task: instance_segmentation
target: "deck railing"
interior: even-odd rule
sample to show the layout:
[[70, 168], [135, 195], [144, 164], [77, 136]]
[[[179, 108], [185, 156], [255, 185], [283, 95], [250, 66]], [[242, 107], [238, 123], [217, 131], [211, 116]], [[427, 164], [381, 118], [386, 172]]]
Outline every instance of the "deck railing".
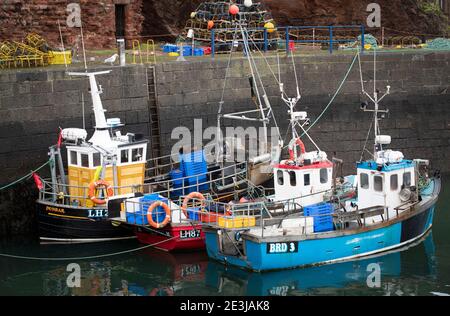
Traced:
[[[247, 162], [242, 162], [197, 175], [185, 177], [177, 179], [161, 179], [160, 177], [152, 178], [152, 182], [143, 184], [124, 186], [112, 186], [114, 192], [119, 192], [123, 191], [133, 193], [143, 193], [141, 194], [153, 193], [161, 195], [170, 199], [176, 199], [180, 196], [195, 191], [205, 191], [210, 192], [219, 196], [221, 192], [220, 187], [228, 185], [234, 186], [240, 183], [247, 184]], [[39, 193], [40, 200], [62, 205], [73, 206], [85, 206], [85, 201], [89, 200], [88, 192], [89, 188], [86, 186], [81, 186], [62, 184], [60, 180], [54, 184], [49, 180], [43, 178], [43, 188]], [[175, 182], [181, 183], [181, 186], [175, 186]], [[70, 192], [81, 192], [75, 195]]]

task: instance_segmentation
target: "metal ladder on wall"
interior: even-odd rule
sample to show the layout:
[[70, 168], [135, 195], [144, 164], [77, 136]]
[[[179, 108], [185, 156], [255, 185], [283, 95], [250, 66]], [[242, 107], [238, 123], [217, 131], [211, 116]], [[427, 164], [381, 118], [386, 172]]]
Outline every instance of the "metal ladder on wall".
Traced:
[[149, 124], [150, 150], [150, 158], [154, 159], [161, 156], [160, 131], [160, 124], [158, 111], [157, 100], [156, 75], [155, 66], [150, 67], [146, 68], [146, 73], [148, 96]]

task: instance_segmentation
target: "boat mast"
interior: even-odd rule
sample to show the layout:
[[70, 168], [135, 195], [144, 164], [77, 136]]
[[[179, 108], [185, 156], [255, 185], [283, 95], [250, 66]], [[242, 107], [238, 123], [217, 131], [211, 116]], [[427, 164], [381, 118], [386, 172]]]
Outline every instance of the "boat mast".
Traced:
[[374, 109], [367, 109], [367, 102], [363, 102], [361, 105], [362, 110], [366, 112], [374, 112], [374, 123], [373, 121], [374, 129], [374, 140], [373, 157], [376, 157], [378, 151], [382, 150], [382, 145], [379, 139], [380, 133], [379, 122], [379, 118], [378, 116], [380, 112], [383, 116], [390, 111], [388, 110], [380, 110], [379, 104], [386, 96], [390, 94], [390, 86], [388, 85], [384, 94], [379, 98], [380, 92], [376, 87], [376, 49], [374, 49], [374, 87], [373, 96], [366, 92], [364, 88], [364, 84], [362, 76], [362, 69], [361, 64], [360, 53], [358, 52], [361, 79], [362, 91], [374, 104]]
[[95, 115], [95, 130], [93, 135], [89, 141], [92, 144], [106, 148], [110, 147], [111, 143], [111, 138], [105, 115], [106, 110], [103, 107], [100, 95], [103, 92], [102, 87], [97, 85], [96, 79], [96, 75], [108, 74], [112, 71], [108, 70], [109, 71], [104, 71], [88, 73], [70, 72], [67, 74], [74, 76], [86, 76], [89, 78], [90, 86], [90, 93], [92, 98], [94, 115]]

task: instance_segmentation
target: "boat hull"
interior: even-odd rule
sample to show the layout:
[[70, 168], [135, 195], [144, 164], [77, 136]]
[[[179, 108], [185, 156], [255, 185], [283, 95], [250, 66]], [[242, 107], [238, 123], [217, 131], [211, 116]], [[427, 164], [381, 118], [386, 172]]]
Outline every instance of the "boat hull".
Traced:
[[157, 230], [150, 230], [143, 227], [136, 227], [135, 232], [136, 236], [141, 243], [151, 245], [158, 249], [171, 252], [180, 251], [188, 251], [201, 250], [205, 248], [205, 236], [201, 225], [169, 225], [164, 228]]
[[107, 209], [94, 209], [92, 210], [84, 208], [64, 206], [39, 201], [36, 203], [38, 218], [39, 236], [41, 241], [48, 242], [76, 243], [99, 242], [135, 238], [133, 231], [119, 223], [114, 224], [108, 216]]
[[[435, 206], [434, 204], [419, 211], [414, 215], [402, 221], [396, 222], [390, 225], [365, 231], [324, 238], [297, 240], [284, 238], [275, 242], [258, 242], [254, 240], [244, 239], [245, 256], [232, 256], [221, 253], [219, 249], [219, 239], [216, 230], [207, 229], [205, 233], [206, 237], [207, 250], [209, 257], [224, 263], [256, 271], [261, 271], [287, 269], [325, 264], [351, 260], [387, 251], [407, 245], [422, 237], [431, 229]], [[273, 252], [278, 247], [284, 251]]]

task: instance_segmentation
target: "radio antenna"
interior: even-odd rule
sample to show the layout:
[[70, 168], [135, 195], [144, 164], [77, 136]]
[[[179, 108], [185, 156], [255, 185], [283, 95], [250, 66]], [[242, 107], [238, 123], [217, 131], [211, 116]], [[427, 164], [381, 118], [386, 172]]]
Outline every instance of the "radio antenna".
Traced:
[[87, 66], [86, 55], [84, 42], [83, 31], [83, 27], [82, 25], [83, 23], [81, 19], [80, 26], [81, 33], [82, 47], [83, 51], [84, 61], [85, 70], [87, 71]]

